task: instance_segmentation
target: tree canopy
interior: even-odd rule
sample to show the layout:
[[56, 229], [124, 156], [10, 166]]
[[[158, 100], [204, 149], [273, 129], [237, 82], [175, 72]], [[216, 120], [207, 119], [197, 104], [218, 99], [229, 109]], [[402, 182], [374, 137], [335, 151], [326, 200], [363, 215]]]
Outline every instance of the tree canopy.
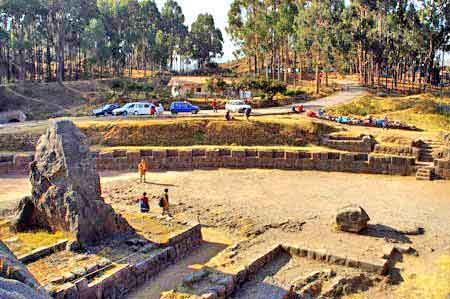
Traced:
[[59, 81], [85, 78], [122, 75], [127, 72], [130, 76], [134, 70], [155, 71], [175, 69], [174, 60], [178, 59], [181, 68], [192, 61], [198, 61], [198, 65], [202, 66], [213, 58], [222, 55], [222, 33], [214, 25], [214, 18], [210, 15], [200, 15], [191, 32], [186, 25], [183, 11], [175, 0], [167, 0], [160, 11], [154, 0], [2, 0], [0, 4], [0, 82], [11, 82], [16, 80]]
[[288, 81], [290, 75], [296, 73], [302, 79], [304, 70], [315, 69], [318, 90], [320, 79], [319, 71], [327, 73], [335, 69], [343, 73], [359, 74], [361, 82], [367, 85], [372, 84], [384, 77], [392, 77], [395, 84], [399, 80], [414, 80], [418, 77], [429, 83], [439, 84], [439, 54], [450, 49], [450, 2], [446, 0], [380, 0], [376, 1], [356, 0], [351, 1], [335, 0], [233, 0], [228, 15], [229, 24], [227, 29], [238, 47], [237, 57], [246, 57], [249, 67], [255, 75], [264, 75], [269, 78]]

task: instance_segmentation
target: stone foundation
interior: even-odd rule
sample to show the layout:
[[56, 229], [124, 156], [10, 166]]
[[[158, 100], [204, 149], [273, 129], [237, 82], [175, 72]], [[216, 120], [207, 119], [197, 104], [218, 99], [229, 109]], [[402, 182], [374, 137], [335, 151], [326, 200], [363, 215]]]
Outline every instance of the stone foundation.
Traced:
[[373, 151], [375, 143], [375, 140], [370, 137], [371, 136], [355, 137], [333, 136], [329, 136], [321, 139], [321, 145], [334, 149], [352, 152], [369, 153]]
[[409, 157], [413, 157], [417, 160], [419, 160], [420, 156], [420, 149], [416, 147], [408, 146], [391, 146], [376, 144], [373, 152], [379, 154], [392, 155]]
[[[168, 243], [161, 246], [161, 248], [153, 251], [144, 259], [133, 263], [116, 265], [116, 269], [108, 270], [108, 275], [101, 276], [100, 273], [92, 273], [76, 280], [73, 282], [64, 283], [58, 292], [51, 294], [53, 298], [58, 298], [83, 299], [87, 298], [94, 299], [109, 299], [124, 298], [129, 293], [146, 282], [166, 267], [184, 257], [202, 243], [201, 225], [197, 225], [169, 239]], [[96, 274], [101, 277], [95, 277]]]
[[[295, 245], [290, 245], [282, 244], [273, 247], [263, 253], [256, 254], [247, 264], [235, 267], [231, 270], [223, 271], [212, 268], [207, 268], [197, 271], [199, 275], [191, 274], [191, 278], [198, 275], [198, 279], [191, 279], [193, 282], [192, 288], [195, 289], [195, 283], [203, 286], [208, 285], [207, 291], [198, 295], [198, 297], [193, 296], [188, 298], [200, 298], [215, 299], [228, 298], [245, 283], [253, 279], [261, 269], [279, 257], [282, 253], [287, 253], [291, 256], [295, 256], [319, 261], [325, 264], [333, 264], [352, 268], [356, 268], [366, 272], [382, 275], [386, 275], [392, 262], [392, 254], [385, 256], [380, 256], [380, 258], [375, 260], [361, 260], [354, 258], [337, 256], [324, 250], [316, 250], [299, 247]], [[177, 294], [177, 289], [169, 292], [164, 293], [161, 298], [164, 299], [174, 298]], [[205, 271], [210, 272], [214, 279], [205, 278], [201, 273]]]
[[450, 180], [450, 160], [448, 159], [442, 159], [438, 160], [435, 160], [434, 165], [435, 163], [435, 173], [439, 178], [443, 179]]
[[[361, 153], [313, 152], [290, 150], [286, 151], [245, 149], [232, 150], [223, 148], [219, 149], [168, 150], [142, 150], [138, 152], [131, 152], [120, 150], [106, 153], [98, 152], [91, 153], [95, 156], [98, 171], [135, 171], [140, 160], [146, 159], [150, 171], [230, 168], [243, 169], [251, 168], [297, 170], [309, 170], [343, 172], [408, 176], [416, 174], [415, 157], [392, 156]], [[0, 174], [28, 174], [28, 164], [32, 159], [32, 155], [6, 155], [0, 165]]]

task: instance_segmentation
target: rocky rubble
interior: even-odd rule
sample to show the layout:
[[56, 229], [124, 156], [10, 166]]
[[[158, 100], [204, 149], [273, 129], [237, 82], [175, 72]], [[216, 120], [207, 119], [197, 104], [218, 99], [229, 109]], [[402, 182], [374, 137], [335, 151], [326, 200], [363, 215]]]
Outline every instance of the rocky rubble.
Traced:
[[4, 243], [0, 241], [0, 298], [5, 299], [26, 299], [30, 298], [35, 299], [49, 299], [50, 297], [42, 290], [40, 288], [38, 283], [23, 264], [20, 263], [14, 255], [7, 247]]
[[25, 231], [37, 229], [43, 229], [51, 231], [66, 231], [71, 233], [76, 241], [69, 244], [70, 249], [79, 249], [81, 245], [89, 245], [97, 243], [106, 239], [119, 236], [123, 234], [133, 233], [133, 229], [120, 215], [116, 214], [110, 205], [106, 204], [101, 196], [100, 180], [95, 163], [91, 156], [86, 138], [81, 132], [70, 120], [55, 121], [40, 139], [36, 147], [35, 160], [30, 164], [31, 172], [30, 177], [32, 188], [32, 196], [23, 198], [18, 206], [17, 215], [12, 227], [16, 231]]

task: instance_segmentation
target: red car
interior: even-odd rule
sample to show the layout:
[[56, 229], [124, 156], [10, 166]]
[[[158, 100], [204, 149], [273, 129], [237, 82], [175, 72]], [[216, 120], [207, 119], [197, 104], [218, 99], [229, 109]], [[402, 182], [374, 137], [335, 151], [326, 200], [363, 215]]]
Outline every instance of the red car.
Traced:
[[303, 105], [299, 104], [296, 104], [292, 106], [292, 112], [297, 113], [303, 113], [305, 110]]

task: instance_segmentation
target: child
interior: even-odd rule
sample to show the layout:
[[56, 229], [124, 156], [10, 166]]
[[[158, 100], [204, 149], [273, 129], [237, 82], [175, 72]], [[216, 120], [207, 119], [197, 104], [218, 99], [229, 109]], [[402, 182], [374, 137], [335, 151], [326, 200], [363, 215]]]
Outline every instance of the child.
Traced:
[[149, 200], [147, 196], [147, 193], [144, 192], [142, 196], [138, 199], [138, 201], [140, 205], [140, 209], [141, 213], [148, 213], [149, 211]]
[[168, 189], [166, 189], [165, 188], [164, 193], [160, 199], [160, 203], [159, 204], [160, 206], [163, 210], [162, 215], [164, 215], [166, 214], [170, 216], [169, 209], [169, 200]]
[[141, 184], [143, 181], [145, 184], [146, 180], [146, 174], [148, 167], [146, 161], [143, 159], [142, 159], [138, 166], [139, 176], [140, 174], [140, 180]]

